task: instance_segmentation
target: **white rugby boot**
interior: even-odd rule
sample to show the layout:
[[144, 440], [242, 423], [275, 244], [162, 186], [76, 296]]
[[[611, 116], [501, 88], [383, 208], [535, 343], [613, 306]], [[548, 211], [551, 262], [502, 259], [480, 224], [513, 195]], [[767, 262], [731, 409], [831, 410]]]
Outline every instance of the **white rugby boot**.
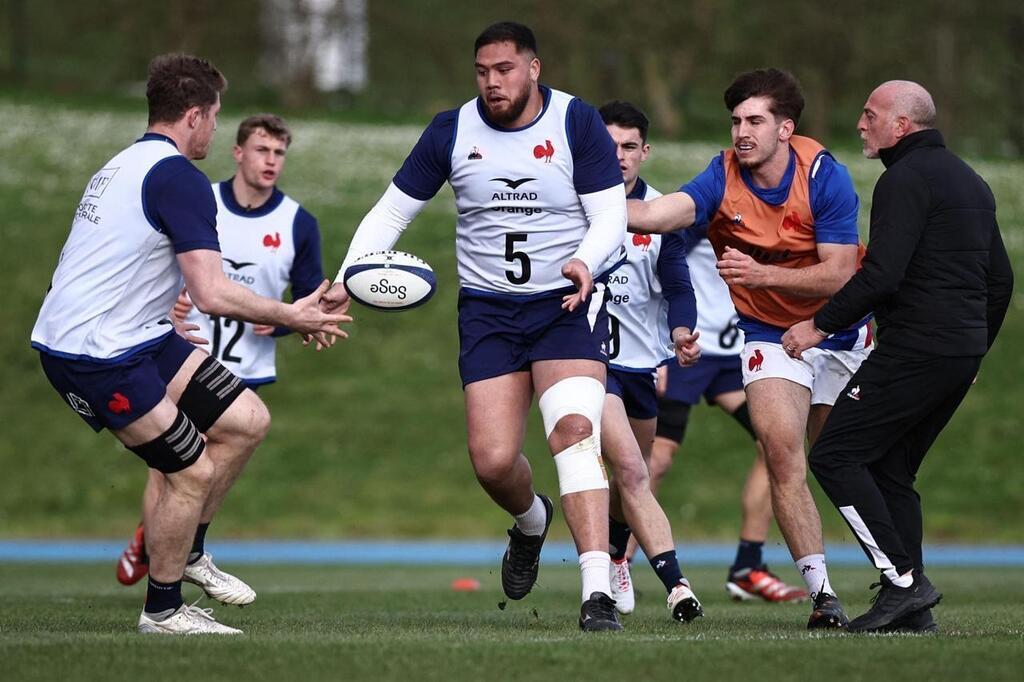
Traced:
[[629, 563], [624, 559], [620, 561], [612, 560], [610, 564], [610, 575], [611, 597], [615, 602], [615, 608], [621, 614], [629, 614], [633, 612], [635, 607], [635, 596], [631, 579]]
[[685, 579], [674, 587], [667, 599], [667, 607], [672, 618], [677, 621], [688, 622], [704, 615], [701, 604], [691, 589], [689, 583]]
[[150, 634], [163, 634], [186, 635], [209, 634], [231, 635], [242, 634], [241, 630], [224, 625], [216, 621], [212, 615], [212, 609], [201, 609], [194, 605], [183, 604], [179, 609], [166, 619], [158, 621], [150, 618], [144, 610], [140, 616], [137, 628], [139, 633]]
[[208, 553], [204, 553], [202, 557], [194, 563], [185, 566], [183, 580], [198, 586], [203, 590], [208, 597], [226, 605], [232, 605], [245, 606], [255, 601], [256, 597], [255, 591], [243, 581], [217, 568], [212, 561], [212, 556]]

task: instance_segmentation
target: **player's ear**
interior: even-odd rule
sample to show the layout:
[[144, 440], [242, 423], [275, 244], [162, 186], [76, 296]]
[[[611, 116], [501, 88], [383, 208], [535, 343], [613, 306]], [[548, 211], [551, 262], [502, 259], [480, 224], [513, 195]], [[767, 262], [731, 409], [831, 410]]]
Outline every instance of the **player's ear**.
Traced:
[[236, 144], [232, 150], [234, 160], [235, 159], [236, 163], [240, 163], [242, 158], [242, 154], [243, 150], [240, 146]]
[[779, 141], [786, 142], [791, 138], [795, 130], [795, 124], [793, 120], [788, 118], [781, 121], [779, 132]]
[[529, 67], [529, 74], [531, 82], [538, 82], [540, 77], [541, 67], [540, 60], [535, 55], [530, 62]]

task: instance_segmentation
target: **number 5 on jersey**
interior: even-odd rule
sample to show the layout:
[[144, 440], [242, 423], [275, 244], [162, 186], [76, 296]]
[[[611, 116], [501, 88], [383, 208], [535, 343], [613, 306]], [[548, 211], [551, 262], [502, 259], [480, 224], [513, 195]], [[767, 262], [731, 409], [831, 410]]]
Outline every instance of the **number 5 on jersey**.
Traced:
[[505, 275], [508, 281], [513, 284], [518, 285], [524, 284], [530, 280], [531, 274], [531, 263], [529, 257], [525, 252], [516, 250], [517, 243], [526, 243], [528, 236], [526, 233], [510, 233], [506, 235], [505, 246], [505, 261], [511, 264], [519, 263], [519, 273], [517, 274], [514, 269], [505, 269]]

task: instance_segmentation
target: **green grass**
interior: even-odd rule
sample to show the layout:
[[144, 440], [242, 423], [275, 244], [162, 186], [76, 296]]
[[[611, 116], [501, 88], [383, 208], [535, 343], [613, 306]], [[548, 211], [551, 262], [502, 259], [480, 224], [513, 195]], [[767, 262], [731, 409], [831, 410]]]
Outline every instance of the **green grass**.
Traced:
[[[279, 383], [262, 392], [274, 416], [271, 431], [215, 521], [221, 537], [496, 537], [508, 521], [477, 485], [466, 455], [462, 394], [456, 368], [454, 205], [446, 187], [403, 236], [399, 246], [428, 260], [438, 273], [439, 293], [427, 306], [405, 314], [389, 315], [356, 308], [351, 340], [318, 355], [288, 337], [279, 344]], [[93, 435], [49, 387], [28, 344], [29, 333], [85, 183], [98, 166], [144, 131], [144, 114], [70, 107], [22, 100], [0, 102], [0, 146], [7, 151], [0, 171], [0, 267], [5, 294], [0, 332], [0, 472], [0, 536], [127, 536], [137, 521], [144, 466], [106, 434]], [[920, 475], [928, 540], [1024, 542], [1018, 511], [1024, 506], [1024, 480], [1016, 448], [1024, 438], [1020, 414], [1024, 368], [1024, 299], [1017, 296], [979, 382], [931, 453]], [[379, 196], [421, 131], [419, 126], [373, 126], [297, 119], [282, 188], [303, 202], [321, 221], [326, 273], [332, 278], [359, 220]], [[695, 409], [684, 449], [662, 490], [665, 509], [679, 539], [733, 539], [738, 531], [739, 494], [753, 451], [748, 437], [716, 409]], [[1024, 163], [984, 162], [976, 164], [996, 193], [1005, 237], [1018, 272], [1024, 269]], [[664, 192], [698, 174], [726, 140], [699, 143], [655, 142], [645, 177]], [[223, 117], [211, 156], [199, 166], [214, 179], [222, 179], [233, 171], [229, 150], [239, 118]], [[541, 490], [554, 491], [557, 485], [536, 414], [525, 445]], [[850, 166], [862, 201], [862, 228], [880, 164], [843, 152], [839, 159]], [[818, 493], [827, 536], [849, 538], [840, 517]], [[568, 538], [564, 524], [555, 524], [554, 537]]]
[[[238, 571], [258, 589], [258, 602], [245, 610], [217, 607], [216, 617], [247, 632], [239, 638], [178, 639], [134, 634], [143, 588], [123, 588], [114, 581], [111, 565], [0, 565], [0, 650], [4, 680], [103, 680], [133, 677], [269, 680], [341, 679], [352, 680], [548, 680], [662, 680], [874, 680], [1000, 680], [1015, 677], [1024, 661], [1020, 604], [1024, 597], [1021, 569], [934, 569], [929, 575], [946, 596], [935, 612], [943, 634], [936, 636], [879, 636], [809, 633], [805, 628], [808, 605], [734, 604], [721, 589], [722, 568], [689, 571], [708, 616], [685, 626], [668, 620], [662, 589], [645, 567], [635, 571], [639, 593], [637, 612], [625, 619], [625, 633], [588, 635], [578, 631], [578, 573], [574, 568], [543, 566], [538, 586], [525, 600], [498, 607], [501, 596], [494, 571], [484, 568], [248, 566]], [[869, 570], [833, 569], [834, 579], [850, 613], [857, 614], [867, 608]], [[474, 576], [484, 584], [478, 593], [453, 593], [449, 587], [452, 578]]]

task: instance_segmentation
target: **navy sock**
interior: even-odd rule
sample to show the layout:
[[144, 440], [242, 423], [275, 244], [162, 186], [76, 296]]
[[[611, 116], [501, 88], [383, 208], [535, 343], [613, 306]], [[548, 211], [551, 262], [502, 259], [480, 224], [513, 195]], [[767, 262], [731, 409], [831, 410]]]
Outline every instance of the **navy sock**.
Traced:
[[163, 612], [172, 612], [178, 609], [183, 603], [181, 592], [182, 579], [169, 583], [164, 583], [154, 580], [151, 575], [148, 580], [147, 594], [144, 611], [149, 614], [157, 614]]
[[631, 532], [628, 525], [609, 516], [609, 551], [611, 559], [621, 561], [625, 556]]
[[204, 546], [206, 533], [210, 524], [208, 523], [200, 523], [197, 528], [193, 543], [188, 559], [189, 564], [195, 563], [202, 557], [205, 551]]
[[760, 542], [745, 540], [741, 538], [738, 545], [735, 559], [733, 565], [730, 569], [730, 573], [735, 573], [741, 570], [751, 568], [751, 569], [760, 567], [763, 563], [762, 550], [764, 542]]
[[669, 593], [684, 579], [677, 559], [675, 550], [669, 550], [649, 559], [650, 564], [665, 587]]

